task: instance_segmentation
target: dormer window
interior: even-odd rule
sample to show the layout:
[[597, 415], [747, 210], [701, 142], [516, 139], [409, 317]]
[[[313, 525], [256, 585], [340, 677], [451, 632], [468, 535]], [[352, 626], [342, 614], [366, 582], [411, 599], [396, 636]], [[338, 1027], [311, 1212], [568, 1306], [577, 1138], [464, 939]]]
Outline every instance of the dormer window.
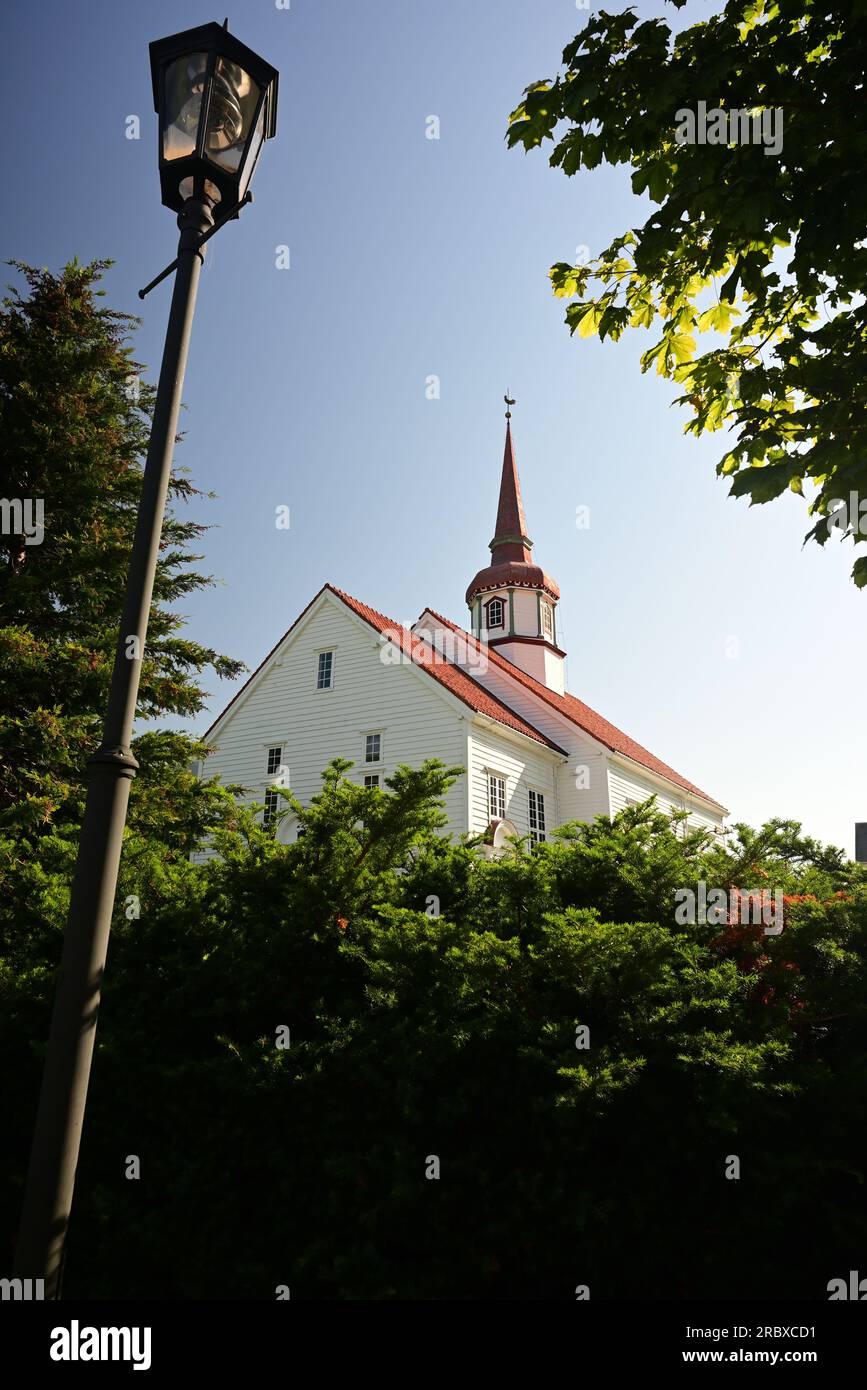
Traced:
[[502, 599], [498, 598], [493, 598], [485, 605], [486, 617], [486, 625], [488, 629], [504, 628], [504, 604]]
[[541, 632], [542, 636], [553, 641], [554, 634], [553, 617], [553, 611], [549, 602], [541, 601]]

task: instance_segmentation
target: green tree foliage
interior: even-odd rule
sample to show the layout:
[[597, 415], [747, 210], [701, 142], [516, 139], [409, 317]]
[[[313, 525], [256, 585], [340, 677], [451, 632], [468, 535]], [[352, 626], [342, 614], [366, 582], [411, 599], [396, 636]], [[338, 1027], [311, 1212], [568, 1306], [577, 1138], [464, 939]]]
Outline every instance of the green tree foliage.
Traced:
[[[122, 886], [141, 893], [141, 916], [114, 929], [69, 1249], [67, 1296], [273, 1298], [279, 1284], [303, 1299], [573, 1299], [576, 1285], [589, 1284], [592, 1297], [824, 1297], [828, 1279], [857, 1265], [867, 1235], [861, 1138], [866, 1120], [867, 887], [863, 871], [779, 821], [715, 845], [646, 804], [488, 862], [477, 845], [441, 839], [443, 795], [457, 771], [430, 761], [418, 770], [399, 769], [384, 790], [360, 788], [340, 762], [325, 773], [321, 795], [306, 810], [282, 793], [303, 834], [291, 844], [242, 806], [215, 831], [209, 862], [181, 870], [143, 852]], [[770, 938], [759, 924], [676, 924], [675, 893], [702, 880], [719, 887], [780, 889], [787, 896], [785, 932]], [[11, 982], [0, 1040], [4, 1065], [14, 1050], [18, 1091], [35, 1095], [39, 1061], [19, 1043], [34, 1015], [34, 982], [24, 973]], [[141, 1180], [124, 1177], [128, 1154], [140, 1156]], [[741, 1179], [725, 1178], [729, 1155], [740, 1157]], [[23, 1153], [3, 1187], [13, 1193]]]
[[[717, 470], [732, 479], [731, 493], [763, 504], [789, 489], [806, 497], [815, 521], [807, 536], [824, 545], [833, 528], [861, 546], [867, 537], [867, 515], [851, 509], [850, 494], [867, 501], [867, 426], [861, 406], [862, 383], [867, 372], [867, 247], [867, 198], [862, 171], [867, 150], [867, 112], [854, 95], [863, 89], [867, 59], [867, 11], [859, 0], [731, 0], [722, 11], [675, 34], [663, 19], [640, 20], [632, 8], [616, 15], [600, 9], [563, 53], [563, 70], [555, 79], [533, 82], [510, 119], [507, 141], [528, 150], [550, 139], [555, 145], [549, 161], [569, 176], [604, 162], [631, 166], [633, 192], [648, 195], [654, 207], [643, 226], [626, 230], [586, 264], [557, 263], [550, 272], [555, 294], [570, 298], [566, 322], [580, 336], [618, 339], [629, 326], [658, 330], [641, 362], [682, 387], [678, 400], [693, 409], [687, 432], [730, 430], [730, 442]], [[783, 149], [773, 158], [755, 143], [676, 143], [677, 112], [697, 109], [698, 102], [728, 111], [782, 109]], [[867, 585], [867, 556], [852, 567], [855, 584]], [[700, 352], [696, 336], [709, 331], [716, 345]]]
[[[128, 341], [135, 319], [101, 306], [98, 285], [106, 261], [83, 266], [74, 261], [59, 275], [15, 263], [25, 279], [25, 292], [14, 288], [4, 300], [0, 317], [0, 434], [3, 451], [3, 488], [6, 499], [42, 500], [45, 533], [40, 544], [27, 544], [21, 531], [0, 535], [0, 825], [30, 826], [40, 833], [60, 816], [80, 813], [85, 760], [98, 743], [105, 709], [142, 478], [154, 391], [142, 378]], [[144, 718], [197, 714], [205, 697], [197, 678], [208, 666], [221, 677], [236, 676], [242, 665], [181, 635], [182, 619], [174, 605], [186, 594], [212, 581], [190, 566], [199, 558], [188, 551], [205, 528], [170, 511], [164, 526], [139, 695], [139, 712]], [[140, 751], [165, 762], [166, 755], [188, 761], [194, 749], [190, 740], [150, 736]], [[179, 502], [200, 495], [181, 471], [172, 478], [171, 497]], [[147, 771], [136, 795], [146, 801]]]

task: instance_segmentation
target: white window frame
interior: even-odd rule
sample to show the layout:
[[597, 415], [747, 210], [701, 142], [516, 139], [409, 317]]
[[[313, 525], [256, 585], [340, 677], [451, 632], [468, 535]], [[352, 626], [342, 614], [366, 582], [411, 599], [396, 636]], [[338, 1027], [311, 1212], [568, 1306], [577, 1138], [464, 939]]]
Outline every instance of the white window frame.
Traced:
[[528, 791], [528, 818], [529, 836], [531, 843], [536, 844], [545, 842], [547, 837], [547, 830], [545, 792], [532, 786]]
[[[505, 628], [506, 601], [501, 596], [494, 596], [483, 605], [484, 611], [486, 630], [491, 631]], [[500, 614], [501, 614], [500, 621], [495, 623], [491, 621], [491, 608], [495, 603], [499, 604]]]
[[[319, 692], [333, 690], [335, 686], [335, 668], [336, 664], [334, 647], [317, 651], [316, 671], [314, 688]], [[320, 683], [322, 668], [322, 657], [330, 656], [329, 673], [329, 684], [325, 685]]]
[[[267, 746], [266, 760], [266, 776], [271, 777], [277, 775], [280, 771], [283, 764], [283, 743], [279, 744], [271, 744]], [[272, 759], [272, 754], [276, 752], [277, 756], [277, 761], [275, 766], [271, 767]]]
[[554, 627], [553, 606], [546, 600], [541, 600], [540, 607], [540, 623], [541, 637], [550, 639], [553, 643], [554, 637]]
[[274, 823], [277, 817], [280, 801], [277, 791], [274, 788], [266, 787], [264, 797], [264, 802], [263, 825], [267, 827]]
[[[380, 766], [384, 761], [383, 753], [384, 737], [384, 731], [380, 729], [362, 731], [362, 736], [364, 740], [364, 754], [363, 761], [365, 766]], [[368, 740], [374, 738], [379, 740], [377, 757], [372, 758], [368, 758]]]
[[[506, 818], [507, 795], [508, 786], [506, 775], [495, 771], [487, 771], [489, 819], [502, 820]], [[496, 789], [494, 783], [498, 784]]]
[[378, 772], [374, 773], [365, 773], [363, 784], [365, 788], [375, 788], [379, 789], [381, 786], [381, 774]]

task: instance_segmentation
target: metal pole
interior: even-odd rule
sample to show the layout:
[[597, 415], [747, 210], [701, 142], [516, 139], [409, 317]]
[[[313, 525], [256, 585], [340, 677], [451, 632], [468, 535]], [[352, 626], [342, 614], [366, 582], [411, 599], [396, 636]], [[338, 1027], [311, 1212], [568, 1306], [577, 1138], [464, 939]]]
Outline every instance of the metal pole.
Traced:
[[44, 1278], [45, 1298], [59, 1298], [61, 1263], [71, 1206], [130, 787], [138, 765], [130, 750], [131, 738], [198, 283], [204, 253], [199, 240], [213, 223], [210, 200], [195, 197], [188, 199], [177, 218], [180, 231], [178, 261], [156, 399], [102, 743], [88, 763], [88, 790], [24, 1198], [14, 1274], [22, 1278]]

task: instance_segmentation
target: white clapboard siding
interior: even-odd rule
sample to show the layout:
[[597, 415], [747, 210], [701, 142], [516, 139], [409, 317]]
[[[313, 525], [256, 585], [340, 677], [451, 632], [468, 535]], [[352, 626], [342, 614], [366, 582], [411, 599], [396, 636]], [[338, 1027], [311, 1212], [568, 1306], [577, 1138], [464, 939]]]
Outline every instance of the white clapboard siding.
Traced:
[[592, 822], [598, 815], [609, 815], [609, 792], [606, 756], [568, 733], [564, 738], [564, 743], [571, 746], [568, 762], [559, 769], [558, 778], [560, 808], [562, 823], [573, 821]]
[[611, 814], [615, 815], [631, 802], [640, 803], [655, 795], [657, 807], [665, 812], [689, 810], [689, 825], [716, 828], [723, 824], [722, 811], [716, 816], [710, 808], [704, 808], [694, 800], [686, 790], [673, 787], [667, 787], [649, 777], [645, 777], [638, 769], [626, 771], [622, 766], [609, 762], [608, 777], [610, 792]]
[[[399, 763], [417, 767], [428, 757], [437, 757], [450, 766], [466, 764], [466, 717], [472, 713], [424, 672], [409, 664], [383, 664], [378, 634], [326, 590], [257, 678], [217, 725], [209, 738], [218, 748], [204, 763], [202, 775], [253, 788], [247, 800], [263, 802], [265, 787], [275, 780], [267, 776], [267, 748], [280, 744], [289, 788], [304, 805], [321, 789], [321, 773], [334, 756], [355, 760], [349, 776], [361, 782], [366, 771], [390, 775]], [[467, 780], [462, 776], [447, 794], [446, 809], [452, 834], [467, 830]], [[326, 648], [334, 651], [334, 689], [316, 690], [317, 654]], [[382, 733], [382, 762], [366, 766], [364, 737], [367, 732]]]
[[506, 818], [514, 823], [520, 836], [529, 834], [529, 788], [541, 792], [545, 796], [546, 829], [548, 833], [561, 821], [557, 797], [556, 768], [562, 758], [541, 746], [537, 750], [529, 740], [517, 742], [489, 727], [481, 727], [474, 721], [470, 736], [471, 829], [475, 833], [482, 833], [490, 823], [489, 786], [488, 777], [493, 774], [503, 777], [506, 783]]
[[529, 591], [520, 587], [515, 589], [513, 599], [515, 632], [520, 634], [534, 636], [539, 635], [539, 616], [538, 597], [536, 591]]
[[725, 819], [722, 814], [715, 816], [710, 812], [697, 807], [689, 802], [687, 797], [688, 807], [690, 812], [688, 824], [692, 827], [713, 830], [716, 834], [720, 834], [724, 827]]

